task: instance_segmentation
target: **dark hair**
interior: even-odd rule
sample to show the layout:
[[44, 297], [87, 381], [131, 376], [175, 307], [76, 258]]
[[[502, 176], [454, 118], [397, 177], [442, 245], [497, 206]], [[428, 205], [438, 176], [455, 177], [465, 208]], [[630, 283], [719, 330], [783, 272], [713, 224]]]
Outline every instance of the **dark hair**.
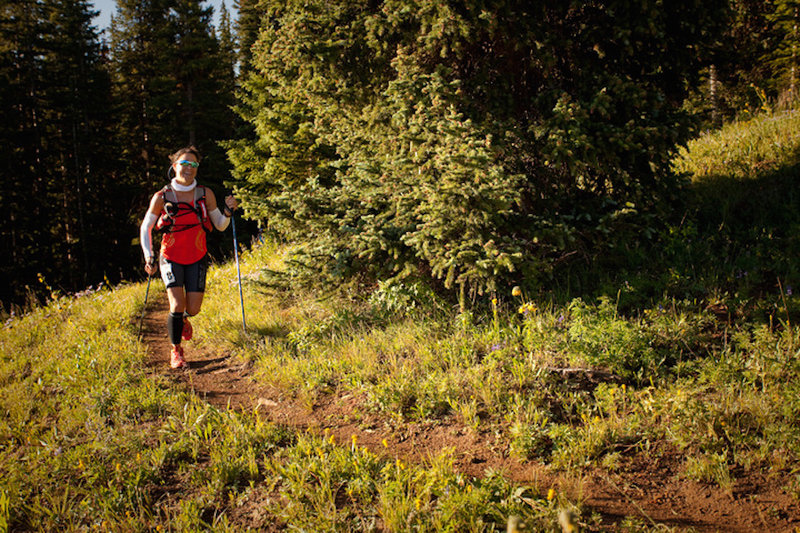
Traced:
[[191, 145], [180, 149], [171, 155], [169, 157], [171, 163], [173, 164], [177, 162], [183, 155], [188, 153], [193, 154], [199, 164], [202, 158], [198, 149], [193, 145]]

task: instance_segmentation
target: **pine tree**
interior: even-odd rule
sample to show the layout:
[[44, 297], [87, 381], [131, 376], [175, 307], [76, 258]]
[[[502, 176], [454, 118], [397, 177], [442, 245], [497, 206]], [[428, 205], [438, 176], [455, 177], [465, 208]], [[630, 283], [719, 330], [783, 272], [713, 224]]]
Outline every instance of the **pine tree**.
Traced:
[[[218, 105], [224, 110], [222, 139], [229, 140], [235, 136], [240, 124], [238, 117], [233, 111], [236, 105], [237, 77], [237, 61], [236, 42], [229, 13], [223, 0], [221, 5], [220, 22], [217, 34], [217, 38], [219, 45], [219, 58], [216, 62], [220, 84], [219, 94], [217, 101]], [[229, 174], [229, 167], [226, 167], [226, 174]]]
[[115, 93], [122, 117], [118, 134], [126, 147], [124, 154], [134, 170], [128, 182], [138, 190], [155, 188], [165, 180], [166, 156], [182, 146], [195, 143], [207, 156], [213, 151], [220, 154], [211, 158], [212, 170], [203, 174], [212, 176], [225, 173], [225, 164], [216, 143], [230, 131], [233, 118], [228, 106], [230, 102], [230, 72], [223, 60], [211, 22], [212, 8], [202, 8], [200, 0], [150, 0], [146, 2], [124, 0], [119, 3], [117, 16], [112, 19], [111, 35]]
[[258, 0], [234, 0], [238, 15], [234, 25], [234, 32], [233, 36], [237, 51], [236, 59], [235, 96], [233, 103], [236, 109], [234, 120], [233, 133], [225, 145], [228, 149], [228, 159], [236, 152], [240, 160], [245, 153], [253, 149], [257, 141], [254, 125], [244, 117], [253, 115], [254, 109], [243, 110], [252, 101], [248, 81], [254, 73], [252, 63], [253, 54], [252, 47], [258, 38], [259, 25], [263, 8], [258, 6]]
[[[231, 49], [223, 49], [211, 23], [213, 14], [213, 8], [202, 8], [200, 0], [181, 0], [173, 8], [171, 21], [175, 29], [176, 46], [169, 56], [177, 88], [181, 91], [180, 105], [182, 119], [176, 130], [184, 137], [176, 146], [192, 144], [200, 148], [204, 156], [202, 181], [220, 194], [223, 190], [223, 184], [230, 174], [229, 166], [219, 141], [229, 138], [233, 133], [234, 114], [231, 109], [233, 104], [234, 74]], [[226, 28], [230, 37], [230, 25]]]
[[390, 2], [323, 0], [260, 3], [260, 35], [252, 49], [253, 72], [245, 78], [240, 111], [258, 133], [257, 142], [233, 146], [230, 153], [250, 215], [267, 221], [272, 229], [304, 246], [296, 257], [316, 279], [340, 280], [359, 275], [380, 279], [420, 276], [476, 290], [493, 289], [499, 279], [522, 276], [542, 279], [553, 265], [573, 256], [589, 259], [603, 248], [614, 228], [636, 227], [636, 212], [652, 212], [670, 197], [677, 184], [668, 167], [671, 154], [689, 132], [690, 121], [681, 107], [710, 39], [719, 33], [725, 2], [548, 2], [455, 2], [398, 0]]
[[717, 126], [724, 120], [757, 110], [764, 104], [760, 96], [765, 90], [772, 97], [776, 96], [774, 85], [770, 82], [771, 74], [768, 60], [764, 56], [774, 40], [774, 31], [768, 19], [773, 10], [772, 1], [750, 0], [730, 0], [721, 18], [724, 22], [721, 31], [708, 42], [708, 64], [703, 71], [698, 86], [693, 88], [693, 93], [687, 103], [687, 107], [708, 125]]
[[180, 123], [180, 95], [176, 90], [168, 51], [175, 49], [174, 29], [169, 21], [170, 0], [118, 0], [116, 14], [111, 18], [110, 39], [113, 91], [118, 121], [117, 142], [121, 147], [120, 158], [127, 166], [126, 181], [130, 186], [132, 195], [140, 187], [154, 188], [164, 180], [164, 156], [177, 146], [185, 144], [176, 133]]
[[233, 0], [238, 14], [235, 26], [236, 40], [238, 44], [239, 54], [238, 59], [239, 71], [243, 77], [246, 77], [252, 69], [252, 46], [257, 41], [263, 7], [259, 6], [259, 0]]
[[771, 50], [770, 63], [773, 69], [773, 78], [777, 87], [780, 98], [790, 105], [794, 103], [798, 96], [798, 86], [800, 79], [800, 1], [794, 0], [773, 0], [774, 10], [769, 17], [776, 34], [775, 45]]
[[236, 44], [233, 32], [233, 27], [229, 12], [223, 0], [220, 10], [220, 22], [217, 34], [221, 56], [224, 60], [226, 64], [226, 68], [230, 67], [230, 74], [232, 77], [235, 73], [237, 59], [236, 54]]
[[94, 14], [86, 1], [45, 0], [41, 2], [7, 2], [3, 4], [2, 42], [3, 108], [7, 121], [2, 130], [0, 144], [7, 171], [2, 175], [4, 190], [0, 206], [8, 215], [8, 223], [1, 226], [3, 249], [2, 276], [15, 283], [0, 295], [1, 300], [19, 302], [27, 284], [34, 293], [44, 289], [37, 279], [39, 273], [53, 286], [75, 289], [103, 279], [115, 247], [109, 245], [105, 230], [111, 215], [98, 200], [108, 193], [111, 181], [104, 168], [107, 142], [109, 89], [107, 75], [103, 69], [97, 32], [90, 24]]
[[108, 141], [110, 128], [110, 85], [108, 75], [102, 64], [100, 45], [96, 31], [90, 24], [95, 14], [87, 1], [52, 0], [50, 17], [55, 37], [51, 56], [47, 58], [46, 70], [49, 78], [54, 84], [52, 105], [48, 118], [48, 143], [52, 148], [53, 160], [57, 165], [61, 188], [58, 192], [60, 207], [55, 228], [60, 228], [62, 236], [55, 241], [62, 243], [63, 255], [72, 268], [66, 269], [72, 279], [71, 287], [79, 287], [90, 279], [95, 281], [108, 271], [108, 260], [112, 257], [110, 243], [119, 242], [118, 236], [108, 234], [108, 222], [116, 215], [103, 207], [115, 194], [115, 186], [107, 171], [109, 167], [108, 159], [115, 149]]
[[[181, 119], [180, 123], [186, 144], [198, 145], [198, 120], [201, 113], [209, 114], [209, 104], [213, 105], [214, 99], [219, 96], [214, 94], [216, 80], [212, 78], [212, 74], [219, 61], [218, 44], [212, 30], [211, 20], [213, 8], [201, 8], [200, 2], [196, 0], [178, 0], [171, 11], [171, 25], [174, 29], [175, 47], [171, 53], [167, 53], [171, 63], [170, 69], [182, 94], [180, 99]], [[217, 123], [213, 120], [206, 120], [206, 126]]]
[[[235, 91], [237, 64], [236, 43], [232, 27], [232, 23], [224, 0], [221, 5], [220, 22], [217, 37], [219, 44], [220, 70], [223, 77], [223, 90], [230, 98], [228, 101], [228, 107], [232, 107], [235, 103], [234, 97]], [[229, 132], [228, 138], [232, 136], [232, 132]]]
[[40, 202], [45, 189], [45, 178], [36, 171], [42, 164], [40, 124], [38, 102], [41, 89], [41, 58], [45, 48], [41, 26], [44, 17], [42, 4], [34, 0], [19, 2], [3, 0], [0, 21], [0, 42], [2, 82], [0, 86], [3, 121], [0, 125], [0, 156], [3, 160], [2, 175], [3, 193], [0, 197], [0, 209], [8, 215], [0, 218], [1, 240], [0, 276], [9, 282], [1, 285], [0, 299], [7, 303], [13, 299], [18, 303], [26, 291], [25, 285], [34, 285], [34, 278], [24, 273], [22, 267], [29, 272], [40, 272], [43, 264], [36, 254], [37, 242], [43, 242], [41, 225], [36, 222], [42, 212]]

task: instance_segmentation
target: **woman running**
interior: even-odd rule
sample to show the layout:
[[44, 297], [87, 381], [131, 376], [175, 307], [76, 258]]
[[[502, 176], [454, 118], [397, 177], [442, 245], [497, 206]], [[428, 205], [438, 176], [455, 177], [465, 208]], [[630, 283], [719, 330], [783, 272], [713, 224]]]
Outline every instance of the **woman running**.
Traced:
[[[200, 311], [205, 288], [207, 265], [206, 233], [212, 231], [214, 226], [219, 231], [225, 230], [238, 203], [233, 196], [227, 196], [221, 210], [211, 189], [198, 185], [195, 179], [201, 159], [199, 151], [193, 146], [180, 149], [170, 156], [170, 176], [175, 173], [170, 183], [154, 195], [140, 228], [140, 236], [145, 262], [145, 271], [152, 276], [160, 269], [169, 299], [170, 312], [167, 318], [167, 329], [172, 347], [170, 364], [173, 369], [187, 367], [180, 341], [192, 338], [192, 328], [188, 318], [195, 315]], [[164, 231], [160, 252], [159, 266], [156, 266], [155, 256], [152, 250], [152, 227]]]

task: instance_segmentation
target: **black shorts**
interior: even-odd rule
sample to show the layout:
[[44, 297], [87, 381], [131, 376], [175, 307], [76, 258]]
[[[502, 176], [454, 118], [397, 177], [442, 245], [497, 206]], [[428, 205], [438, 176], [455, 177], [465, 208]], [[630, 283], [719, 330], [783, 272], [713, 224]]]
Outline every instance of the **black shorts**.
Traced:
[[161, 256], [159, 263], [162, 280], [167, 288], [184, 287], [185, 292], [205, 292], [206, 275], [208, 264], [207, 257], [203, 257], [200, 261], [187, 265], [176, 263]]

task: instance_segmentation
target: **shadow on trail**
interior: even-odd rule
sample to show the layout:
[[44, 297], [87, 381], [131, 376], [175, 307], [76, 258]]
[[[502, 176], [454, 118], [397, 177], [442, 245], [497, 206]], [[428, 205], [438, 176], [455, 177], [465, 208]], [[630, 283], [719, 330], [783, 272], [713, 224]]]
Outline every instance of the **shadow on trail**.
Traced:
[[226, 369], [227, 367], [226, 363], [230, 359], [227, 357], [219, 357], [219, 358], [196, 361], [190, 363], [189, 368], [197, 374], [203, 374]]

